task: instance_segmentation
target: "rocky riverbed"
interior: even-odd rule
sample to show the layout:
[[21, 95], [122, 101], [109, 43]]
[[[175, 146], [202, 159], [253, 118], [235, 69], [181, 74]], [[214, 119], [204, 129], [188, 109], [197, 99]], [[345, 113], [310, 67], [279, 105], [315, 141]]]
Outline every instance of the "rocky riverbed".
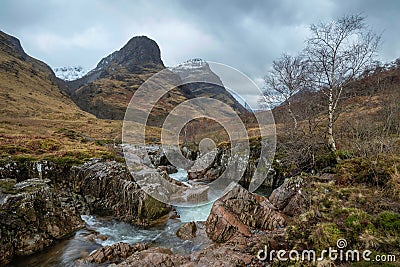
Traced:
[[[352, 248], [369, 249], [377, 253], [384, 253], [399, 257], [398, 246], [400, 238], [399, 216], [400, 204], [394, 200], [396, 196], [385, 196], [385, 191], [391, 184], [383, 188], [358, 184], [338, 185], [337, 176], [330, 174], [310, 175], [304, 174], [287, 179], [269, 195], [252, 194], [239, 184], [213, 203], [195, 209], [168, 206], [152, 198], [142, 191], [130, 174], [124, 164], [113, 161], [92, 160], [80, 166], [60, 166], [47, 161], [35, 162], [2, 162], [0, 169], [0, 265], [23, 266], [36, 266], [42, 264], [50, 266], [80, 266], [101, 264], [115, 266], [264, 266], [270, 263], [280, 266], [286, 265], [275, 258], [259, 260], [260, 251], [269, 250], [314, 249], [318, 252], [329, 247], [335, 247], [338, 239], [346, 239]], [[194, 182], [186, 178], [181, 169], [173, 176], [176, 182], [189, 186]], [[321, 264], [343, 264], [339, 260], [324, 259]], [[159, 171], [165, 173], [175, 171], [170, 167], [158, 167]], [[300, 263], [296, 259], [290, 263]]]

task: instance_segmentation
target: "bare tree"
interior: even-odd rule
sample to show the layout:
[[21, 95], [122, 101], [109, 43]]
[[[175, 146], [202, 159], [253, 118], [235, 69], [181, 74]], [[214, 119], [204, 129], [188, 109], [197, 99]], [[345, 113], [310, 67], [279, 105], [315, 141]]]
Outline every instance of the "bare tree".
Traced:
[[328, 113], [328, 124], [327, 129], [328, 147], [332, 152], [336, 151], [336, 145], [333, 132], [333, 126], [336, 114], [335, 113], [339, 101], [344, 87], [355, 78], [362, 73], [366, 65], [370, 63], [380, 43], [380, 36], [372, 32], [364, 23], [365, 17], [358, 15], [349, 15], [328, 23], [321, 23], [317, 25], [311, 25], [311, 36], [307, 41], [307, 47], [305, 51], [311, 67], [312, 81], [317, 89], [321, 89], [327, 97]]
[[307, 78], [306, 80], [307, 69], [306, 63], [301, 56], [293, 57], [284, 53], [279, 59], [273, 61], [271, 70], [265, 77], [265, 87], [264, 94], [269, 101], [284, 102], [287, 106], [289, 114], [293, 121], [294, 129], [296, 129], [298, 124], [296, 117], [291, 106], [292, 97], [306, 87]]

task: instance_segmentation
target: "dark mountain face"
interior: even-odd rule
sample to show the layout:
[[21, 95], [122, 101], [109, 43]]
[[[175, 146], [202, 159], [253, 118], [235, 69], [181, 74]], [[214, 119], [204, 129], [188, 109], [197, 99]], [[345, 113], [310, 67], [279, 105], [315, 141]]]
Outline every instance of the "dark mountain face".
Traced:
[[65, 90], [79, 107], [97, 116], [99, 118], [123, 120], [126, 108], [134, 92], [138, 89], [141, 84], [154, 74], [165, 68], [160, 56], [160, 50], [156, 42], [144, 36], [138, 37], [134, 37], [123, 47], [119, 50], [102, 59], [95, 68], [81, 78], [67, 83], [67, 87]]
[[26, 53], [24, 51], [18, 39], [5, 33], [0, 31], [0, 47], [3, 52], [7, 53], [16, 57], [22, 60], [24, 60], [28, 57]]
[[[210, 97], [221, 101], [230, 106], [239, 114], [246, 114], [247, 110], [226, 90], [222, 82], [218, 76], [211, 70], [207, 62], [200, 59], [191, 59], [180, 65], [170, 69], [175, 73], [183, 80], [181, 81], [188, 84], [183, 85], [193, 97]], [[199, 82], [189, 83], [194, 80], [199, 81]], [[200, 82], [205, 80], [207, 82]], [[188, 98], [192, 98], [189, 95]]]
[[73, 97], [78, 88], [103, 78], [115, 78], [119, 80], [123, 80], [125, 74], [142, 74], [148, 72], [155, 73], [164, 68], [165, 68], [160, 55], [160, 50], [156, 42], [144, 36], [140, 36], [131, 38], [126, 45], [119, 50], [114, 52], [101, 60], [94, 69], [81, 78], [70, 82], [68, 84], [67, 92]]
[[164, 67], [160, 54], [160, 50], [156, 42], [152, 40], [145, 36], [140, 36], [138, 37], [134, 37], [128, 41], [126, 45], [118, 51], [117, 51], [102, 59], [98, 64], [94, 71], [99, 70], [120, 66], [124, 66], [129, 72], [141, 71], [145, 67], [149, 67], [160, 66]]

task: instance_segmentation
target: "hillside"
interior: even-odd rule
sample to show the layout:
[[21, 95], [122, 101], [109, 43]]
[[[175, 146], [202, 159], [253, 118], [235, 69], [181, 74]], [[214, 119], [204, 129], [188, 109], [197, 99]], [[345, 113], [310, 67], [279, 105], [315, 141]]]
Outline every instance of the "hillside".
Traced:
[[1, 118], [0, 125], [0, 152], [1, 156], [14, 155], [23, 155], [42, 156], [55, 155], [59, 156], [81, 154], [80, 158], [111, 153], [106, 148], [95, 144], [94, 140], [113, 140], [120, 136], [120, 123], [111, 121], [100, 120], [91, 114], [83, 111], [67, 96], [61, 93], [60, 89], [63, 85], [63, 81], [55, 77], [53, 71], [44, 63], [27, 55], [21, 47], [19, 40], [5, 33], [0, 32], [0, 114]]
[[[273, 112], [277, 127], [278, 140], [277, 155], [281, 162], [281, 172], [288, 176], [302, 172], [319, 171], [335, 173], [339, 169], [341, 164], [350, 164], [346, 167], [352, 171], [358, 169], [352, 164], [361, 165], [371, 177], [379, 176], [379, 173], [388, 171], [392, 173], [396, 171], [393, 162], [400, 163], [400, 106], [400, 64], [391, 64], [390, 68], [378, 67], [365, 73], [356, 79], [345, 88], [338, 105], [334, 126], [334, 135], [336, 139], [338, 151], [336, 155], [332, 155], [326, 146], [327, 108], [327, 98], [319, 91], [304, 91], [296, 95], [292, 100], [292, 109], [299, 123], [298, 129], [294, 130], [292, 121], [289, 115], [285, 103], [278, 107], [274, 108]], [[338, 163], [336, 159], [337, 155], [343, 160]]]
[[[0, 147], [2, 156], [24, 155], [38, 157], [53, 155], [78, 157], [82, 159], [104, 154], [115, 153], [104, 144], [120, 142], [122, 122], [128, 102], [139, 86], [155, 73], [165, 68], [160, 56], [158, 45], [152, 40], [146, 37], [134, 37], [124, 47], [101, 60], [96, 68], [78, 80], [64, 81], [56, 77], [53, 71], [44, 63], [27, 55], [22, 48], [18, 39], [1, 32], [0, 55], [1, 117], [0, 128], [1, 140]], [[215, 98], [230, 105], [240, 114], [247, 114], [246, 110], [225, 90], [218, 76], [213, 73], [205, 62], [198, 66], [189, 60], [184, 66], [192, 65], [192, 72], [201, 77], [212, 77], [216, 84], [195, 83], [176, 87], [158, 101], [150, 114], [147, 129], [147, 138], [156, 142], [160, 140], [160, 128], [165, 118], [173, 108], [188, 99], [202, 96]], [[172, 81], [165, 80], [164, 82], [183, 83], [188, 74], [182, 65], [169, 70]], [[201, 111], [193, 110], [193, 114]]]

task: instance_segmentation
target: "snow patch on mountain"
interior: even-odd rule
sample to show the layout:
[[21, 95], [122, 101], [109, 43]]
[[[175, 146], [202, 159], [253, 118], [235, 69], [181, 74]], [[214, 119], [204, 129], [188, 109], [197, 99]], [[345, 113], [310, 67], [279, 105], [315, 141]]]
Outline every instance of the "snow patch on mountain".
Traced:
[[181, 64], [178, 65], [170, 68], [173, 70], [194, 70], [196, 69], [208, 67], [208, 63], [205, 61], [199, 58], [194, 58], [196, 59], [190, 59]]
[[56, 76], [57, 77], [63, 80], [68, 81], [72, 81], [80, 78], [84, 76], [87, 72], [80, 66], [69, 66], [67, 67], [57, 67], [53, 69], [54, 72]]

